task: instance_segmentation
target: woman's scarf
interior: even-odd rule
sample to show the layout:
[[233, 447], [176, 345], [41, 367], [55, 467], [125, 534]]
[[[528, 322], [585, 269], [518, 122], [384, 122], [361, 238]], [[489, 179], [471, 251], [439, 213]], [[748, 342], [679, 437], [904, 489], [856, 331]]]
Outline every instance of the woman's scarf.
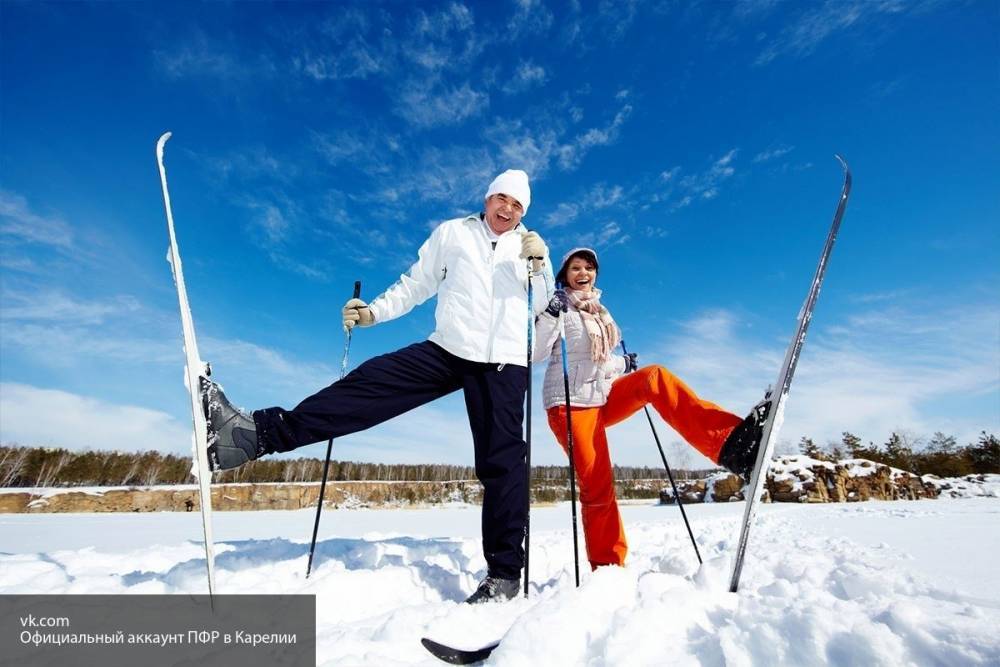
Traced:
[[590, 293], [567, 289], [566, 293], [570, 301], [580, 314], [584, 326], [590, 338], [591, 346], [592, 360], [596, 362], [603, 362], [607, 360], [613, 348], [617, 346], [620, 340], [619, 330], [608, 310], [600, 304], [601, 290], [594, 288]]

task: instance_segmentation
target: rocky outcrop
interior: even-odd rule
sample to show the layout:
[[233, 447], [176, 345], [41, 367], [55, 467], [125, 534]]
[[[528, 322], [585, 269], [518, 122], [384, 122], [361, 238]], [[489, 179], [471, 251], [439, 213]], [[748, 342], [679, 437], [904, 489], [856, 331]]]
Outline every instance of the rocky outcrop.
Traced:
[[[785, 456], [774, 459], [762, 494], [765, 501], [811, 503], [934, 498], [940, 494], [949, 497], [1000, 497], [1000, 475], [970, 475], [965, 478], [941, 479], [927, 474], [923, 477], [860, 458], [831, 463], [803, 456]], [[181, 486], [66, 489], [5, 489], [0, 492], [0, 513], [199, 511], [197, 486]], [[422, 506], [449, 502], [482, 503], [482, 488], [476, 480], [441, 482], [385, 482], [367, 481], [329, 482], [324, 503], [330, 507]], [[213, 508], [221, 511], [302, 509], [316, 506], [320, 483], [264, 483], [260, 484], [220, 484], [212, 486]], [[701, 480], [676, 480], [682, 500], [689, 503], [742, 501], [743, 497], [742, 480], [728, 472], [720, 472]], [[616, 483], [618, 498], [659, 498], [661, 503], [674, 503], [674, 494], [666, 480], [630, 480]], [[559, 502], [568, 499], [568, 485], [533, 485], [533, 502]]]
[[[814, 503], [937, 498], [941, 484], [895, 468], [863, 459], [850, 459], [834, 463], [803, 456], [784, 456], [773, 459], [765, 484], [764, 502], [787, 502]], [[725, 502], [743, 499], [742, 480], [737, 476], [723, 472], [710, 477], [702, 487], [693, 485], [681, 491], [684, 502]], [[661, 495], [661, 503], [673, 503], [673, 495], [665, 490]]]
[[[166, 487], [91, 489], [38, 489], [0, 493], [0, 513], [53, 513], [199, 511], [200, 507], [197, 487], [192, 485]], [[431, 482], [329, 482], [325, 493], [324, 504], [330, 507], [404, 506], [449, 502], [481, 503], [481, 487], [477, 481]], [[212, 506], [221, 511], [298, 509], [316, 506], [320, 483], [290, 484], [224, 484], [212, 486]]]

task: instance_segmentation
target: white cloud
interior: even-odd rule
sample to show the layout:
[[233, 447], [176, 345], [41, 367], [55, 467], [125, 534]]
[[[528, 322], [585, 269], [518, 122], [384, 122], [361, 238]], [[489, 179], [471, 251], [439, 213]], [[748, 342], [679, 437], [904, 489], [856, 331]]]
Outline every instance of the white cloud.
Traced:
[[[485, 131], [486, 138], [500, 149], [503, 164], [526, 170], [532, 178], [543, 177], [553, 162], [557, 162], [562, 170], [571, 171], [579, 167], [589, 151], [595, 147], [613, 144], [617, 139], [621, 128], [633, 109], [630, 105], [624, 105], [606, 126], [588, 129], [566, 140], [567, 129], [560, 115], [543, 113], [537, 117], [514, 119], [497, 119]], [[571, 106], [566, 101], [563, 106], [564, 111]]]
[[321, 259], [314, 259], [312, 264], [305, 263], [299, 259], [299, 254], [291, 247], [310, 231], [300, 223], [302, 216], [300, 205], [280, 191], [275, 190], [270, 197], [262, 198], [251, 196], [243, 198], [237, 202], [252, 212], [247, 224], [251, 232], [250, 238], [260, 248], [273, 264], [284, 270], [304, 276], [311, 279], [323, 281], [328, 279], [328, 273], [320, 267]]
[[[787, 25], [776, 38], [772, 39], [755, 60], [754, 65], [765, 65], [784, 55], [799, 57], [808, 56], [824, 41], [832, 35], [885, 15], [899, 14], [907, 10], [906, 2], [893, 0], [828, 0], [821, 4], [803, 4], [803, 9], [792, 22]], [[920, 8], [919, 3], [914, 3], [909, 6], [918, 12]]]
[[402, 142], [399, 136], [383, 129], [373, 127], [347, 128], [328, 133], [312, 132], [313, 148], [330, 164], [335, 166], [346, 165], [359, 169], [370, 176], [378, 176], [392, 173], [395, 159], [400, 157], [402, 152]]
[[429, 14], [420, 10], [410, 32], [404, 40], [403, 51], [407, 61], [433, 73], [442, 70], [463, 68], [474, 60], [484, 49], [488, 41], [486, 34], [478, 34], [473, 30], [475, 23], [471, 10], [459, 3], [453, 2], [444, 8]]
[[400, 116], [421, 128], [460, 123], [466, 119], [481, 114], [489, 105], [489, 94], [473, 89], [468, 82], [456, 87], [437, 85], [424, 81], [409, 81], [398, 95], [399, 105], [396, 110]]
[[602, 183], [593, 187], [584, 199], [585, 204], [594, 208], [600, 209], [609, 207], [618, 203], [622, 200], [624, 192], [622, 187], [617, 185], [610, 187]]
[[627, 234], [622, 234], [622, 230], [619, 224], [614, 221], [606, 223], [598, 229], [593, 231], [576, 235], [576, 245], [591, 247], [599, 250], [609, 248], [627, 242], [631, 237]]
[[603, 183], [599, 183], [591, 187], [585, 194], [576, 197], [573, 202], [564, 202], [559, 204], [554, 211], [547, 216], [546, 223], [549, 227], [558, 227], [566, 225], [574, 221], [582, 210], [599, 210], [613, 206], [623, 201], [624, 191], [622, 187], [617, 185], [609, 186]]
[[613, 41], [619, 40], [623, 37], [634, 22], [639, 4], [639, 0], [602, 0], [598, 5], [598, 12], [597, 17], [603, 33]]
[[590, 149], [597, 146], [610, 145], [616, 141], [621, 127], [632, 111], [631, 105], [625, 105], [616, 115], [609, 125], [603, 128], [592, 128], [578, 136], [571, 142], [559, 147], [558, 154], [560, 166], [567, 171], [577, 167]]
[[[666, 186], [666, 191], [656, 192], [651, 197], [652, 202], [668, 201], [673, 200], [669, 207], [671, 211], [677, 211], [690, 205], [699, 199], [705, 201], [716, 198], [720, 192], [720, 186], [736, 173], [733, 164], [739, 149], [734, 148], [721, 157], [713, 161], [710, 167], [704, 171], [677, 178], [681, 168], [677, 167], [661, 173], [658, 180]], [[682, 193], [675, 198], [675, 192]]]
[[177, 319], [147, 309], [133, 295], [115, 295], [101, 299], [77, 297], [62, 290], [43, 287], [17, 290], [6, 289], [3, 294], [3, 329], [2, 344], [5, 354], [11, 354], [15, 349], [43, 367], [64, 369], [89, 364], [110, 362], [134, 367], [144, 365], [163, 363], [178, 356], [180, 329], [177, 325], [177, 337], [173, 342], [156, 337], [157, 332], [166, 332], [165, 326]]
[[[842, 323], [811, 331], [804, 347], [790, 395], [782, 438], [796, 442], [804, 435], [822, 443], [840, 439], [842, 431], [851, 431], [868, 441], [883, 442], [894, 429], [907, 428], [925, 434], [940, 430], [957, 434], [960, 440], [971, 440], [980, 429], [996, 430], [1000, 423], [998, 412], [955, 415], [942, 406], [955, 401], [967, 402], [973, 397], [993, 394], [1000, 389], [1000, 314], [991, 306], [969, 307], [962, 309], [865, 312], [846, 319]], [[787, 343], [783, 336], [769, 343], [751, 339], [748, 323], [727, 310], [708, 311], [679, 325], [678, 332], [653, 351], [683, 380], [704, 397], [742, 415], [762, 396], [764, 388], [775, 381]]]
[[779, 4], [779, 0], [739, 0], [733, 7], [733, 13], [737, 18], [746, 19], [766, 14]]
[[176, 80], [185, 77], [210, 77], [223, 80], [242, 80], [276, 73], [276, 69], [262, 50], [258, 50], [254, 56], [250, 57], [239, 54], [233, 48], [209, 37], [199, 31], [187, 39], [171, 41], [171, 46], [154, 52], [155, 63], [169, 77]]
[[[491, 153], [484, 147], [453, 146], [446, 148], [431, 146], [418, 154], [414, 159], [401, 163], [389, 186], [384, 187], [372, 197], [376, 202], [397, 201], [407, 198], [444, 203], [439, 221], [468, 211], [469, 206], [480, 207], [489, 183], [502, 168], [521, 168], [517, 162], [510, 162], [502, 167], [496, 163]], [[529, 171], [531, 177], [536, 175]]]
[[69, 225], [57, 217], [44, 216], [32, 211], [24, 197], [0, 188], [0, 234], [8, 241], [38, 244], [68, 251], [73, 245], [73, 232]]
[[290, 223], [286, 215], [276, 205], [266, 202], [252, 201], [247, 206], [258, 213], [253, 220], [258, 229], [263, 232], [267, 245], [279, 243], [285, 240], [290, 227]]
[[508, 30], [512, 35], [517, 36], [524, 34], [539, 34], [548, 30], [553, 22], [553, 14], [544, 4], [541, 0], [514, 0], [515, 10], [508, 23]]
[[58, 290], [50, 289], [40, 292], [9, 291], [5, 290], [3, 294], [3, 316], [5, 321], [56, 322], [62, 325], [87, 324], [100, 324], [112, 316], [125, 316], [140, 309], [140, 305], [134, 297], [124, 295], [101, 301], [95, 300], [78, 300]]
[[325, 19], [320, 26], [320, 31], [325, 35], [335, 40], [339, 39], [345, 36], [349, 37], [367, 31], [371, 23], [367, 14], [356, 6], [346, 8], [338, 8], [337, 12]]
[[308, 76], [317, 81], [361, 79], [383, 72], [387, 67], [385, 56], [377, 49], [368, 44], [362, 36], [356, 36], [344, 45], [336, 45], [331, 51], [319, 54], [313, 54], [308, 51], [293, 61], [295, 66]]
[[544, 84], [547, 78], [547, 74], [544, 68], [529, 61], [522, 61], [517, 68], [513, 76], [502, 84], [502, 89], [505, 94], [516, 94], [524, 92], [533, 87]]
[[752, 161], [754, 163], [766, 162], [783, 156], [791, 152], [795, 148], [790, 146], [780, 145], [776, 147], [767, 149], [755, 155]]
[[253, 179], [283, 180], [288, 176], [294, 176], [298, 171], [294, 164], [290, 164], [276, 158], [267, 148], [260, 146], [243, 147], [224, 156], [204, 157], [205, 163], [214, 175], [223, 180], [236, 179], [248, 180]]
[[568, 225], [576, 219], [579, 213], [579, 205], [564, 202], [559, 204], [554, 211], [547, 216], [545, 222], [546, 226], [553, 228]]
[[7, 443], [16, 442], [24, 445], [51, 446], [77, 450], [85, 448], [125, 451], [157, 450], [165, 453], [190, 454], [192, 431], [190, 424], [180, 422], [166, 413], [138, 406], [117, 404], [60, 390], [41, 388], [23, 384], [7, 382], [0, 384], [0, 441]]
[[591, 50], [609, 42], [615, 42], [621, 40], [632, 26], [638, 13], [639, 0], [602, 0], [597, 3], [582, 3], [574, 0], [569, 7], [560, 17], [560, 25], [559, 40], [566, 46], [573, 47], [581, 52]]
[[499, 119], [485, 131], [487, 139], [499, 147], [503, 164], [524, 170], [534, 179], [541, 177], [548, 169], [554, 154], [558, 148], [558, 133], [556, 128], [551, 126], [535, 128], [530, 128], [521, 120], [510, 121]]
[[[240, 339], [222, 339], [214, 337], [202, 337], [199, 341], [205, 358], [219, 360], [213, 366], [219, 382], [239, 391], [231, 396], [235, 402], [239, 395], [259, 394], [261, 378], [266, 378], [267, 392], [273, 401], [277, 396], [286, 396], [297, 400], [303, 398], [306, 392], [312, 392], [326, 386], [339, 377], [339, 369], [327, 363], [310, 360], [295, 359], [278, 350]], [[340, 336], [339, 330], [334, 338]]]

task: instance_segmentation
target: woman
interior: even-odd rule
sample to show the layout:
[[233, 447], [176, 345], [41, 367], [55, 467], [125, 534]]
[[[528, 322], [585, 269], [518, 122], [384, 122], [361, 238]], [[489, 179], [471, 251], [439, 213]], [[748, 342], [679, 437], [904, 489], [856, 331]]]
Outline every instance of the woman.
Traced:
[[565, 390], [561, 346], [559, 339], [559, 317], [564, 319], [569, 380], [574, 462], [578, 480], [587, 553], [592, 568], [608, 564], [623, 565], [628, 548], [617, 503], [605, 429], [628, 418], [647, 404], [652, 404], [665, 421], [703, 455], [748, 479], [759, 445], [761, 426], [769, 404], [760, 404], [745, 420], [701, 398], [666, 368], [656, 365], [637, 369], [636, 354], [618, 355], [613, 352], [621, 339], [621, 332], [601, 300], [602, 292], [595, 287], [598, 270], [597, 254], [590, 248], [576, 248], [566, 255], [555, 279], [560, 288], [538, 320], [534, 360], [540, 361], [551, 355], [544, 382], [543, 399], [550, 427], [561, 445], [568, 452]]

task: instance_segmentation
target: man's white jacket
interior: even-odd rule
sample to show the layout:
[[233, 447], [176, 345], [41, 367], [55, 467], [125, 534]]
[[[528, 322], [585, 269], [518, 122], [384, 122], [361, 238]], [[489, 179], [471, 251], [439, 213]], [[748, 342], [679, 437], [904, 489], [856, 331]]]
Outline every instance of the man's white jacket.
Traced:
[[418, 259], [398, 281], [368, 305], [377, 324], [404, 315], [436, 293], [438, 297], [435, 313], [436, 328], [428, 339], [454, 355], [470, 361], [527, 366], [528, 323], [544, 310], [555, 288], [550, 263], [546, 261], [542, 275], [532, 276], [533, 312], [529, 318], [527, 301], [528, 273], [526, 260], [520, 258], [522, 235], [528, 231], [522, 224], [501, 235], [494, 246], [479, 215], [442, 222], [418, 251]]

